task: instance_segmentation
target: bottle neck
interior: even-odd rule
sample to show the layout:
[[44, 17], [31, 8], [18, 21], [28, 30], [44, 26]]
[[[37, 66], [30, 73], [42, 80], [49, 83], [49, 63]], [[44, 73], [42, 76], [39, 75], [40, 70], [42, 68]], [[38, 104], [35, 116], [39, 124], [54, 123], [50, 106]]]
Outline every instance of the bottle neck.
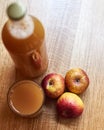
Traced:
[[18, 20], [11, 20], [10, 18], [7, 24], [8, 29], [11, 35], [16, 38], [19, 39], [24, 39], [28, 37], [33, 33], [34, 29], [34, 25], [32, 17], [28, 15], [24, 16], [22, 19]]

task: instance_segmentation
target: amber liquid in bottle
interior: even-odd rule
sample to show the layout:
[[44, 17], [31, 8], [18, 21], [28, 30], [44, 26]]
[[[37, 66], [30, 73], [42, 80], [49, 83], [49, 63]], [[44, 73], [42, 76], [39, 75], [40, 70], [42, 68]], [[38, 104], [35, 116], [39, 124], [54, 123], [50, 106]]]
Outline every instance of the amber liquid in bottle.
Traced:
[[[3, 42], [5, 46], [10, 54], [15, 64], [17, 71], [18, 71], [25, 77], [29, 78], [33, 78], [39, 76], [45, 72], [47, 68], [48, 64], [48, 60], [46, 51], [45, 38], [45, 34], [44, 29], [40, 21], [36, 18], [32, 16], [25, 16], [25, 17], [18, 21], [16, 21], [8, 20], [4, 26], [2, 32], [2, 36]], [[21, 31], [22, 29], [22, 33]]]

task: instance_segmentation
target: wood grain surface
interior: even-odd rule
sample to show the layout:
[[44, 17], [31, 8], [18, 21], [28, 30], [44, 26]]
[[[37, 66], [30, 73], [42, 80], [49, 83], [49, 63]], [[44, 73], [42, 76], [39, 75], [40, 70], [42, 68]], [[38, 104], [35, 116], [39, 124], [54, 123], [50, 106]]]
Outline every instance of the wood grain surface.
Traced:
[[46, 73], [37, 79], [33, 79], [40, 84], [43, 77], [50, 72], [61, 73], [64, 77], [66, 73], [70, 68], [79, 67], [85, 70], [89, 76], [90, 80], [90, 84], [88, 89], [81, 95], [80, 95], [85, 104], [85, 108], [83, 114], [79, 117], [75, 119], [63, 119], [58, 116], [55, 108], [56, 100], [46, 99], [42, 114], [36, 118], [28, 119], [23, 118], [19, 117], [10, 111], [8, 107], [6, 98], [8, 90], [12, 83], [16, 81], [16, 73], [14, 64], [12, 60], [4, 46], [1, 37], [1, 31], [4, 24], [7, 18], [5, 11], [8, 4], [14, 0], [0, 0], [0, 130], [104, 130], [104, 70], [104, 0], [22, 0], [26, 5], [28, 9], [28, 13], [33, 15], [40, 19], [45, 27], [46, 35], [46, 41], [49, 60], [49, 65]]

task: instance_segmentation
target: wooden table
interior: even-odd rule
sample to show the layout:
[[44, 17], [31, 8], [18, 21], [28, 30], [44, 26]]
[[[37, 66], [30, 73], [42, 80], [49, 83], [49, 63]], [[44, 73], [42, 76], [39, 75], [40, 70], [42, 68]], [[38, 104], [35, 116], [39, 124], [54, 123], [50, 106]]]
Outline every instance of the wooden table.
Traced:
[[[6, 50], [4, 46], [0, 35], [0, 130], [104, 130], [104, 70], [104, 12], [104, 0], [36, 0], [21, 0], [26, 4], [28, 8], [28, 13], [32, 14], [40, 19], [44, 25], [46, 33], [46, 41], [48, 53], [49, 61], [49, 65], [46, 73], [42, 76], [35, 80], [40, 84], [41, 81], [44, 76], [49, 73], [52, 72], [60, 73], [61, 75], [65, 76], [66, 73], [70, 68], [79, 67], [85, 70], [89, 76], [90, 80], [90, 84], [88, 89], [81, 96], [82, 100], [84, 101], [85, 107], [83, 114], [79, 117], [75, 119], [63, 119], [58, 116], [56, 112], [55, 106], [56, 100], [52, 100], [46, 99], [42, 114], [36, 118], [31, 119], [27, 119], [19, 117], [12, 113], [8, 107], [6, 100], [7, 92], [12, 83], [16, 81], [16, 75], [14, 63]], [[7, 19], [5, 12], [7, 6], [12, 0], [0, 0], [0, 33], [4, 24]]]

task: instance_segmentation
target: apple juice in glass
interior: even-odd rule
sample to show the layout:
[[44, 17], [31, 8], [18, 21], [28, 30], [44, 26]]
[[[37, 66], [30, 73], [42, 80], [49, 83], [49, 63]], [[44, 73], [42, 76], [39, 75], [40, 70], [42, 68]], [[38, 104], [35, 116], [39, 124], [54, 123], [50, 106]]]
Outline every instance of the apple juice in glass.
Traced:
[[2, 31], [2, 36], [3, 42], [8, 51], [12, 58], [15, 64], [16, 68], [19, 73], [25, 77], [29, 78], [33, 78], [39, 76], [45, 72], [47, 68], [48, 64], [48, 60], [46, 51], [45, 38], [45, 34], [44, 29], [40, 21], [36, 18], [32, 16], [26, 14], [26, 8], [21, 3], [15, 2], [17, 3], [13, 3], [7, 7], [7, 14], [9, 17], [8, 21], [5, 24]]
[[18, 82], [17, 82], [12, 85], [9, 89], [7, 96], [7, 102], [10, 108], [14, 113], [19, 115], [23, 117], [34, 117], [38, 115], [42, 112], [43, 104], [44, 106], [45, 97], [43, 89], [36, 83], [30, 80], [23, 80]]

